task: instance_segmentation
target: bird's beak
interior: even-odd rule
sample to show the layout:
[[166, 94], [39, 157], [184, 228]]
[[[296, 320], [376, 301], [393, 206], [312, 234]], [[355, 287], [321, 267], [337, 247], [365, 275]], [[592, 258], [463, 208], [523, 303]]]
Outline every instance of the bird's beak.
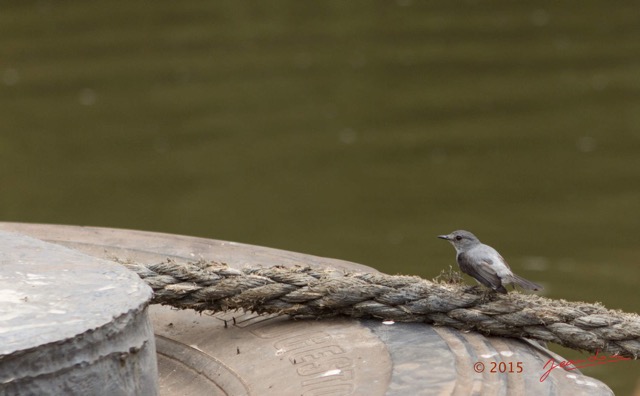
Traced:
[[451, 240], [451, 239], [450, 235], [438, 235], [437, 237], [441, 239], [447, 240]]

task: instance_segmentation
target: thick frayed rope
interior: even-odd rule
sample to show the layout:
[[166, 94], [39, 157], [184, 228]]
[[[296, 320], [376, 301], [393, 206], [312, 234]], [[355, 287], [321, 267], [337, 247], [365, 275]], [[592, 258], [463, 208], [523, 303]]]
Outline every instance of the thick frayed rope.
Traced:
[[620, 355], [637, 359], [640, 355], [640, 315], [607, 309], [599, 304], [553, 300], [535, 295], [512, 293], [504, 295], [482, 291], [479, 287], [470, 287], [455, 283], [433, 282], [413, 276], [395, 276], [377, 273], [355, 273], [306, 267], [248, 267], [241, 270], [231, 268], [224, 264], [208, 262], [182, 263], [169, 261], [158, 264], [146, 265], [135, 263], [123, 263], [137, 273], [154, 291], [153, 302], [184, 309], [215, 312], [240, 309], [259, 313], [284, 314], [296, 317], [322, 317], [342, 315], [358, 318], [371, 317], [402, 322], [420, 322], [451, 327], [462, 330], [474, 330], [486, 335], [529, 338], [558, 344], [574, 349]]

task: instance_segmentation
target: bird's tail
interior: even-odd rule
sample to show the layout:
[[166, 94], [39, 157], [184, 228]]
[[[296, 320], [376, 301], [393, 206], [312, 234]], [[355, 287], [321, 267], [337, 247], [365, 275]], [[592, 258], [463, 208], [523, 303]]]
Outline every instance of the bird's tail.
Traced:
[[542, 286], [538, 284], [521, 277], [513, 273], [512, 278], [512, 283], [521, 287], [527, 290], [531, 290], [536, 291], [541, 290], [544, 288]]

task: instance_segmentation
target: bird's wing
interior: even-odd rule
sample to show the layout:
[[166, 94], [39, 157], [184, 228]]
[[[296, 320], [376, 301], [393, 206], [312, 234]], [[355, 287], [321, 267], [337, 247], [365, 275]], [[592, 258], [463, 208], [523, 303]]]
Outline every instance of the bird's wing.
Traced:
[[481, 258], [485, 262], [490, 265], [492, 270], [498, 275], [498, 277], [504, 280], [504, 278], [510, 276], [512, 272], [507, 262], [495, 249], [487, 245], [481, 244], [473, 249], [473, 256]]
[[492, 266], [493, 262], [490, 258], [481, 257], [479, 260], [477, 256], [474, 262], [472, 262], [469, 256], [465, 253], [460, 253], [457, 258], [458, 263], [462, 272], [466, 273], [474, 278], [484, 285], [493, 289], [497, 287], [501, 286], [501, 280]]

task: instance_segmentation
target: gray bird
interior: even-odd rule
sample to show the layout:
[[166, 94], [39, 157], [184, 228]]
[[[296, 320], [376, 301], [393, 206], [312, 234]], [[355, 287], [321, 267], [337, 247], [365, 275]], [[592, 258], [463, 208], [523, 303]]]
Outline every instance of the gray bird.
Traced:
[[446, 235], [439, 235], [438, 238], [447, 240], [452, 244], [456, 251], [456, 259], [461, 271], [476, 279], [480, 283], [500, 293], [506, 294], [507, 290], [504, 286], [508, 284], [514, 284], [528, 290], [542, 290], [542, 286], [521, 277], [513, 273], [508, 264], [500, 254], [493, 248], [480, 242], [478, 238], [470, 232], [463, 230], [458, 230]]

